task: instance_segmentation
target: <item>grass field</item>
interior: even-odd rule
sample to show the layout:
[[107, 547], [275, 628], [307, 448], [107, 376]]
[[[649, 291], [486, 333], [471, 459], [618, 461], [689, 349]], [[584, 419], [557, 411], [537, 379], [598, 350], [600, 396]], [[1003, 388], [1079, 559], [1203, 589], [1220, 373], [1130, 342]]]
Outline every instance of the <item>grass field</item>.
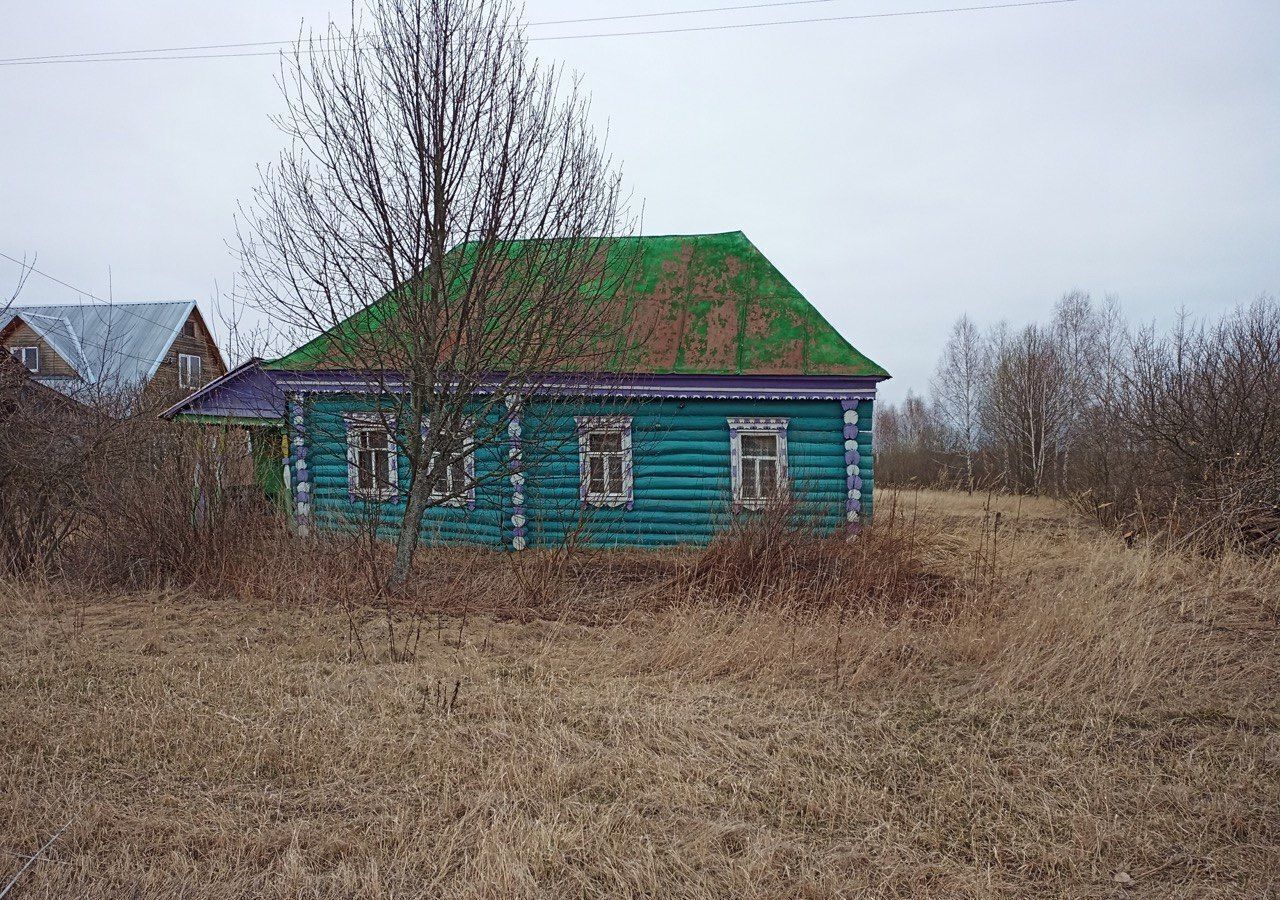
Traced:
[[[874, 602], [807, 603], [804, 590], [760, 589], [713, 600], [660, 572], [687, 564], [679, 553], [585, 561], [569, 579], [562, 568], [516, 570], [500, 556], [477, 557], [420, 616], [398, 612], [398, 635], [414, 652], [389, 654], [384, 615], [338, 603], [158, 591], [115, 596], [55, 584], [0, 583], [0, 887], [63, 825], [67, 829], [15, 884], [11, 898], [689, 897], [1263, 897], [1280, 895], [1280, 574], [1277, 563], [1164, 555], [1099, 534], [1051, 502], [922, 492], [878, 499], [942, 598], [921, 608], [882, 591]], [[423, 558], [428, 572], [459, 564], [456, 552]], [[584, 584], [609, 598], [593, 607]]]

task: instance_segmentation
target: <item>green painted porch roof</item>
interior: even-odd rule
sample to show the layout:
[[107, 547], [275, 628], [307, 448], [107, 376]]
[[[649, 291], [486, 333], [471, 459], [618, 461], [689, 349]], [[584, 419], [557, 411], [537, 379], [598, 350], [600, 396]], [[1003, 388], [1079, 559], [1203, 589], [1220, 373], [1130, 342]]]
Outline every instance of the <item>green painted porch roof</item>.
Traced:
[[[645, 345], [628, 354], [627, 371], [642, 374], [729, 375], [835, 375], [888, 377], [887, 371], [853, 347], [740, 231], [716, 234], [626, 237], [611, 242], [610, 255], [625, 261], [625, 278], [618, 288], [631, 316], [647, 323]], [[348, 324], [369, 316], [377, 317], [383, 300], [265, 367], [277, 369], [323, 368], [326, 360], [343, 357], [336, 352]]]

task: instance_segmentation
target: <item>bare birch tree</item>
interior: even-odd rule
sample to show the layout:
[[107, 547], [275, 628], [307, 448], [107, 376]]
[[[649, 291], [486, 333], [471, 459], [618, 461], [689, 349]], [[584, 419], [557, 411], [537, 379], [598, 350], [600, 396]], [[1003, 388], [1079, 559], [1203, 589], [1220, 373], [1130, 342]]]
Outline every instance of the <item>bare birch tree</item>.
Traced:
[[984, 425], [1004, 455], [1006, 478], [1012, 489], [1037, 493], [1044, 490], [1070, 416], [1070, 395], [1065, 385], [1065, 373], [1061, 355], [1050, 330], [1037, 325], [1030, 325], [1011, 336], [1002, 332], [994, 342], [989, 394], [984, 405]]
[[932, 391], [955, 448], [963, 455], [967, 489], [972, 494], [975, 482], [975, 457], [980, 448], [981, 430], [981, 408], [989, 372], [987, 346], [972, 319], [966, 313], [956, 321], [944, 347], [933, 378]]
[[408, 488], [389, 585], [397, 588], [408, 576], [426, 510], [507, 472], [463, 472], [462, 459], [485, 445], [506, 441], [515, 411], [559, 372], [604, 372], [623, 358], [631, 342], [616, 293], [619, 275], [612, 237], [628, 229], [618, 172], [590, 123], [589, 103], [576, 81], [531, 59], [515, 6], [507, 0], [374, 0], [354, 11], [350, 34], [337, 29], [300, 40], [282, 70], [287, 109], [277, 122], [291, 141], [244, 209], [240, 237], [244, 284], [253, 303], [301, 336], [331, 332], [332, 339], [313, 345], [316, 366], [362, 372], [398, 450], [408, 461]]

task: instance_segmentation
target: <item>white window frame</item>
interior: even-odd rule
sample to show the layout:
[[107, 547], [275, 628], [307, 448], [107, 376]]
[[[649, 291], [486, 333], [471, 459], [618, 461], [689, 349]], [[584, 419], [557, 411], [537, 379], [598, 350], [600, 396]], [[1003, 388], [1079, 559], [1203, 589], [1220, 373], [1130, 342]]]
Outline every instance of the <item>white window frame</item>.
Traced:
[[[463, 465], [466, 490], [450, 496], [454, 492], [448, 482], [451, 476], [452, 466], [446, 468], [443, 481], [437, 480], [431, 495], [433, 499], [447, 498], [440, 505], [475, 508], [475, 442], [472, 425], [467, 423], [467, 436], [463, 439], [461, 461]], [[439, 461], [440, 453], [436, 451], [431, 458], [433, 471]]]
[[[729, 417], [731, 474], [733, 502], [735, 509], [762, 509], [771, 501], [785, 495], [789, 479], [788, 440], [787, 432], [789, 419], [781, 417]], [[743, 477], [744, 459], [742, 448], [742, 436], [771, 436], [777, 439], [776, 493], [771, 497], [756, 497], [748, 498], [743, 496], [744, 481]]]
[[[579, 443], [579, 487], [580, 501], [585, 506], [634, 508], [634, 492], [632, 433], [632, 420], [630, 416], [580, 416], [575, 418]], [[592, 456], [602, 455], [621, 457], [621, 492], [593, 492], [590, 487], [590, 463]], [[605, 433], [620, 433], [620, 451], [591, 451], [590, 446], [590, 436]]]
[[[203, 360], [200, 355], [179, 353], [178, 356], [179, 386], [183, 388], [197, 388], [201, 386]], [[191, 375], [191, 366], [194, 360], [196, 373], [194, 380]]]
[[[29, 372], [39, 372], [40, 360], [39, 346], [22, 346], [11, 348], [11, 355], [17, 359]], [[27, 361], [28, 354], [34, 355], [35, 365], [30, 365]]]
[[[348, 492], [350, 499], [374, 500], [383, 501], [396, 499], [399, 495], [398, 484], [398, 447], [395, 440], [395, 429], [394, 420], [388, 419], [377, 413], [349, 413], [344, 416], [347, 438]], [[360, 487], [359, 453], [361, 449], [359, 442], [360, 435], [365, 433], [381, 433], [386, 436], [388, 455], [388, 467], [384, 484], [366, 488]], [[379, 480], [375, 472], [375, 483]]]

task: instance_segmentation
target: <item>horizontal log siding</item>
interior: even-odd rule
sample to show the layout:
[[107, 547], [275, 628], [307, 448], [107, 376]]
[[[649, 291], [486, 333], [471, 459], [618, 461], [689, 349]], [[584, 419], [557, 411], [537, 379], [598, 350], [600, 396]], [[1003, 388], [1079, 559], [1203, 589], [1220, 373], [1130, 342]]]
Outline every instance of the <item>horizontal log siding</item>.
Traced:
[[[582, 507], [579, 498], [579, 475], [576, 445], [568, 452], [529, 462], [528, 495], [531, 546], [552, 546], [576, 537], [593, 546], [657, 546], [705, 543], [732, 520], [728, 416], [788, 417], [789, 472], [806, 517], [827, 532], [843, 523], [847, 489], [843, 444], [843, 412], [838, 401], [760, 401], [666, 400], [597, 406], [584, 402], [570, 413], [531, 415], [558, 445], [574, 431], [573, 415], [631, 414], [634, 469], [634, 509]], [[526, 428], [526, 440], [539, 439]]]
[[[407, 497], [409, 464], [402, 453], [398, 463], [400, 494], [395, 501], [373, 502], [349, 498], [345, 413], [374, 411], [374, 405], [362, 398], [340, 395], [324, 395], [311, 397], [307, 404], [307, 433], [310, 449], [308, 461], [311, 467], [314, 516], [317, 527], [340, 530], [363, 528], [376, 519], [381, 534], [390, 539], [398, 528], [404, 512]], [[477, 485], [475, 510], [454, 506], [434, 506], [425, 512], [421, 534], [425, 544], [473, 543], [498, 546], [502, 544], [504, 506], [510, 490], [508, 480], [493, 474], [506, 472], [506, 447], [505, 443], [476, 449], [476, 472], [482, 483]]]
[[[805, 517], [827, 533], [843, 524], [847, 490], [843, 441], [843, 412], [838, 401], [649, 400], [632, 403], [529, 404], [524, 413], [524, 449], [529, 547], [555, 546], [568, 539], [595, 546], [658, 546], [705, 543], [731, 522], [729, 416], [788, 417], [789, 471]], [[344, 413], [372, 410], [369, 401], [348, 395], [313, 396], [306, 405], [315, 523], [320, 527], [350, 529], [373, 513], [389, 538], [403, 515], [408, 467], [403, 456], [399, 464], [401, 494], [397, 500], [373, 504], [349, 500]], [[631, 415], [634, 468], [634, 508], [582, 508], [579, 497], [579, 464], [574, 415]], [[506, 477], [508, 444], [478, 449], [475, 471], [485, 481], [477, 487], [476, 508], [438, 507], [427, 510], [422, 533], [424, 543], [462, 542], [511, 546], [511, 484]], [[859, 444], [864, 516], [870, 515], [872, 498], [871, 401], [859, 403]]]
[[872, 516], [874, 493], [873, 489], [874, 479], [873, 424], [873, 401], [863, 400], [858, 403], [859, 423], [858, 445], [859, 449], [859, 474], [863, 481], [861, 508], [863, 522], [869, 522]]

